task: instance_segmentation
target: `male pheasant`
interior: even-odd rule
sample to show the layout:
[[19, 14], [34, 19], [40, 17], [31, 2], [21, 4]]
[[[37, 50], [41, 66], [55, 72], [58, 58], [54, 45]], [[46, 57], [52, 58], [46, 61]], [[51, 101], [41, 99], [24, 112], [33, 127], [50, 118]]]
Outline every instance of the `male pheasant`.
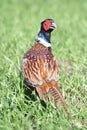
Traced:
[[41, 27], [40, 31], [35, 39], [35, 43], [34, 44], [25, 54], [23, 58], [22, 65], [22, 76], [23, 74], [25, 84], [27, 85], [29, 89], [34, 89], [37, 93], [41, 100], [45, 101], [45, 103], [48, 98], [54, 105], [56, 108], [58, 105], [58, 99], [60, 99], [62, 104], [66, 111], [67, 111], [67, 106], [63, 97], [59, 89], [58, 84], [58, 78], [59, 74], [58, 67], [57, 63], [52, 53], [51, 42], [50, 40], [51, 36], [51, 32], [56, 29], [56, 25], [53, 20], [54, 19], [47, 19], [42, 22], [41, 23]]

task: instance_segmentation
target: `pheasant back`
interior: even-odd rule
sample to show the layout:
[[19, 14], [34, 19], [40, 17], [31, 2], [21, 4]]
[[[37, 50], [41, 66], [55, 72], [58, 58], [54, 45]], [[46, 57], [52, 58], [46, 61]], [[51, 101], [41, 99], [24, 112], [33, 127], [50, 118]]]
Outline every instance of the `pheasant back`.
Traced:
[[40, 45], [37, 41], [32, 47], [24, 56], [22, 64], [22, 72], [24, 79], [25, 83], [35, 90], [40, 98], [42, 100], [46, 102], [47, 99], [49, 99], [54, 105], [56, 108], [58, 105], [58, 99], [60, 99], [65, 109], [66, 110], [67, 110], [67, 106], [63, 97], [60, 91], [58, 86], [58, 82], [59, 72], [57, 63], [52, 53], [52, 48], [50, 47], [46, 47], [41, 44]]

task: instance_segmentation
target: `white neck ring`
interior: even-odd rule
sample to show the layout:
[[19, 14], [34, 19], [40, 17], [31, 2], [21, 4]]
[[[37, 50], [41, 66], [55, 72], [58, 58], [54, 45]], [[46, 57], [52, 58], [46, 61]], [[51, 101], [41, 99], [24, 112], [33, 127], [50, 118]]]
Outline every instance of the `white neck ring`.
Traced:
[[35, 41], [36, 41], [45, 46], [46, 47], [51, 47], [51, 43], [49, 43], [42, 38], [37, 36], [35, 39]]

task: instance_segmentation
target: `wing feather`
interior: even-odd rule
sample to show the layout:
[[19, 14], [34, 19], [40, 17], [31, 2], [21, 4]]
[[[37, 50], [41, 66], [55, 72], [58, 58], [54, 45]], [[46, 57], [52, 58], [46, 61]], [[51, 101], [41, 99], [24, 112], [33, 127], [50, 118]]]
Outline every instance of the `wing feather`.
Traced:
[[55, 60], [54, 59], [53, 57], [50, 61], [51, 62], [47, 62], [47, 59], [45, 58], [46, 56], [39, 55], [38, 54], [37, 59], [35, 62], [32, 57], [32, 59], [25, 58], [23, 59], [22, 70], [24, 78], [28, 79], [31, 84], [34, 84], [34, 86], [40, 86], [46, 82], [53, 81], [58, 81], [58, 68]]

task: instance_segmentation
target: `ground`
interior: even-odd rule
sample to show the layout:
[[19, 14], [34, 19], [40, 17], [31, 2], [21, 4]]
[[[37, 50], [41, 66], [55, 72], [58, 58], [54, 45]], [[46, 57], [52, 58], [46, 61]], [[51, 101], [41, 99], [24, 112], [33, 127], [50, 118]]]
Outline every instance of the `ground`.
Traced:
[[[0, 3], [0, 130], [87, 130], [87, 12], [87, 0], [45, 0], [2, 0]], [[60, 70], [59, 85], [62, 92], [65, 98], [69, 108], [69, 115], [64, 111], [60, 102], [57, 109], [54, 109], [52, 105], [47, 101], [47, 107], [45, 108], [42, 106], [38, 98], [34, 101], [30, 98], [27, 100], [24, 95], [24, 91], [23, 84], [20, 84], [20, 69], [22, 58], [24, 54], [33, 44], [36, 36], [39, 30], [40, 22], [47, 18], [53, 18], [57, 26], [57, 30], [52, 33], [52, 44], [53, 52], [58, 62]], [[35, 96], [34, 92], [31, 96]]]

